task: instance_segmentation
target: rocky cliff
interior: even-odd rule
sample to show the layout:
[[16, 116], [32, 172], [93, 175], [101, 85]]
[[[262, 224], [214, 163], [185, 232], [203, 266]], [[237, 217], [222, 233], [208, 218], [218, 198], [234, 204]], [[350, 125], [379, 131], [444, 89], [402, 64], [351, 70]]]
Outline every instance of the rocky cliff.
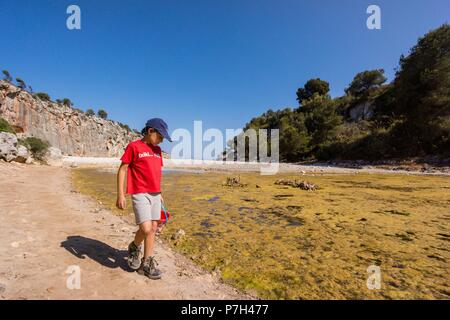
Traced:
[[126, 146], [130, 141], [138, 139], [140, 136], [123, 128], [116, 122], [99, 118], [95, 116], [89, 116], [73, 108], [49, 101], [44, 101], [17, 87], [5, 81], [0, 81], [0, 116], [8, 121], [15, 130], [18, 137], [34, 136], [48, 141], [52, 146], [60, 149], [64, 155], [83, 156], [102, 156], [115, 157], [120, 156]]

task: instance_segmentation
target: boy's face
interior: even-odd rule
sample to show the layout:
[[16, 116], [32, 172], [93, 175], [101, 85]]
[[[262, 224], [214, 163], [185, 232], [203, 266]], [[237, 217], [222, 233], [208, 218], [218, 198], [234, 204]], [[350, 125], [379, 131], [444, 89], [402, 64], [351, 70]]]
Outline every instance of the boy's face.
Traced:
[[148, 133], [149, 135], [149, 140], [151, 144], [156, 146], [156, 145], [160, 144], [163, 140], [164, 139], [162, 135], [157, 131], [153, 129], [149, 129]]

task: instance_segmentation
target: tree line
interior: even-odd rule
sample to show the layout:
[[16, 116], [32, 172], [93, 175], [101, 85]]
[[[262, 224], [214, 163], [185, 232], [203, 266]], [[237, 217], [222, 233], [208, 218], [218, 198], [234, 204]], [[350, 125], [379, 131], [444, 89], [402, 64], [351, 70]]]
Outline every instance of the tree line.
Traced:
[[[275, 111], [271, 109], [247, 123], [244, 129], [280, 129], [279, 142], [280, 160], [292, 162], [308, 160], [357, 159], [374, 160], [410, 157], [421, 157], [429, 155], [450, 156], [450, 26], [445, 24], [420, 38], [415, 46], [411, 48], [408, 56], [401, 56], [394, 80], [388, 84], [383, 69], [368, 70], [358, 73], [349, 84], [343, 96], [331, 99], [329, 82], [319, 78], [310, 80], [296, 91], [298, 106]], [[232, 140], [229, 146], [234, 145]]]

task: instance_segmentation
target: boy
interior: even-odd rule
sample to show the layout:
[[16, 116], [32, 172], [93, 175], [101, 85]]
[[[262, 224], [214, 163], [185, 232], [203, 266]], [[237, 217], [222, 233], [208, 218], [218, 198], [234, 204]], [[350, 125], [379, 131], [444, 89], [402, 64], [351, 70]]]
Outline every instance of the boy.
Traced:
[[[136, 222], [139, 226], [134, 239], [128, 246], [128, 264], [130, 268], [152, 279], [161, 279], [161, 271], [155, 268], [156, 261], [153, 256], [153, 249], [155, 234], [157, 230], [161, 212], [161, 190], [160, 186], [161, 174], [161, 168], [163, 164], [161, 149], [158, 145], [162, 142], [164, 138], [171, 142], [172, 141], [167, 131], [168, 129], [167, 125], [162, 119], [154, 118], [147, 121], [145, 128], [142, 130], [143, 138], [132, 142], [126, 147], [125, 152], [121, 158], [122, 162], [118, 171], [117, 178], [117, 199], [116, 206], [120, 209], [125, 209], [125, 195], [124, 191], [125, 177], [127, 173], [127, 186], [126, 193], [132, 195], [133, 210], [135, 214]], [[144, 241], [144, 255], [141, 260], [141, 245]]]

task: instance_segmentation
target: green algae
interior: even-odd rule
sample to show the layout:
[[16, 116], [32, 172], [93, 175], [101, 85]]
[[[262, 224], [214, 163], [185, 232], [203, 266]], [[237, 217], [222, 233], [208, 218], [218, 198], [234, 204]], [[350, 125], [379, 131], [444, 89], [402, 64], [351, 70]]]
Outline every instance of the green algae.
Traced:
[[[241, 181], [247, 186], [236, 188], [224, 186], [227, 174], [210, 172], [205, 174], [173, 173], [163, 175], [163, 195], [168, 208], [171, 212], [171, 220], [161, 237], [167, 243], [206, 269], [218, 272], [225, 282], [257, 294], [262, 298], [281, 299], [448, 299], [448, 262], [450, 257], [448, 248], [450, 211], [449, 191], [450, 181], [449, 177], [390, 174], [348, 174], [310, 175], [278, 174], [274, 176], [263, 176], [256, 173], [240, 173]], [[133, 216], [130, 201], [125, 211], [115, 209], [116, 175], [92, 169], [75, 169], [73, 173], [75, 186], [82, 192], [93, 196], [114, 212], [131, 221]], [[284, 178], [306, 180], [320, 187], [315, 191], [307, 191], [273, 184], [276, 180]], [[369, 265], [377, 265], [381, 267], [382, 285], [381, 290], [369, 290], [366, 285]], [[173, 241], [171, 237], [179, 228], [187, 232], [183, 241]]]

